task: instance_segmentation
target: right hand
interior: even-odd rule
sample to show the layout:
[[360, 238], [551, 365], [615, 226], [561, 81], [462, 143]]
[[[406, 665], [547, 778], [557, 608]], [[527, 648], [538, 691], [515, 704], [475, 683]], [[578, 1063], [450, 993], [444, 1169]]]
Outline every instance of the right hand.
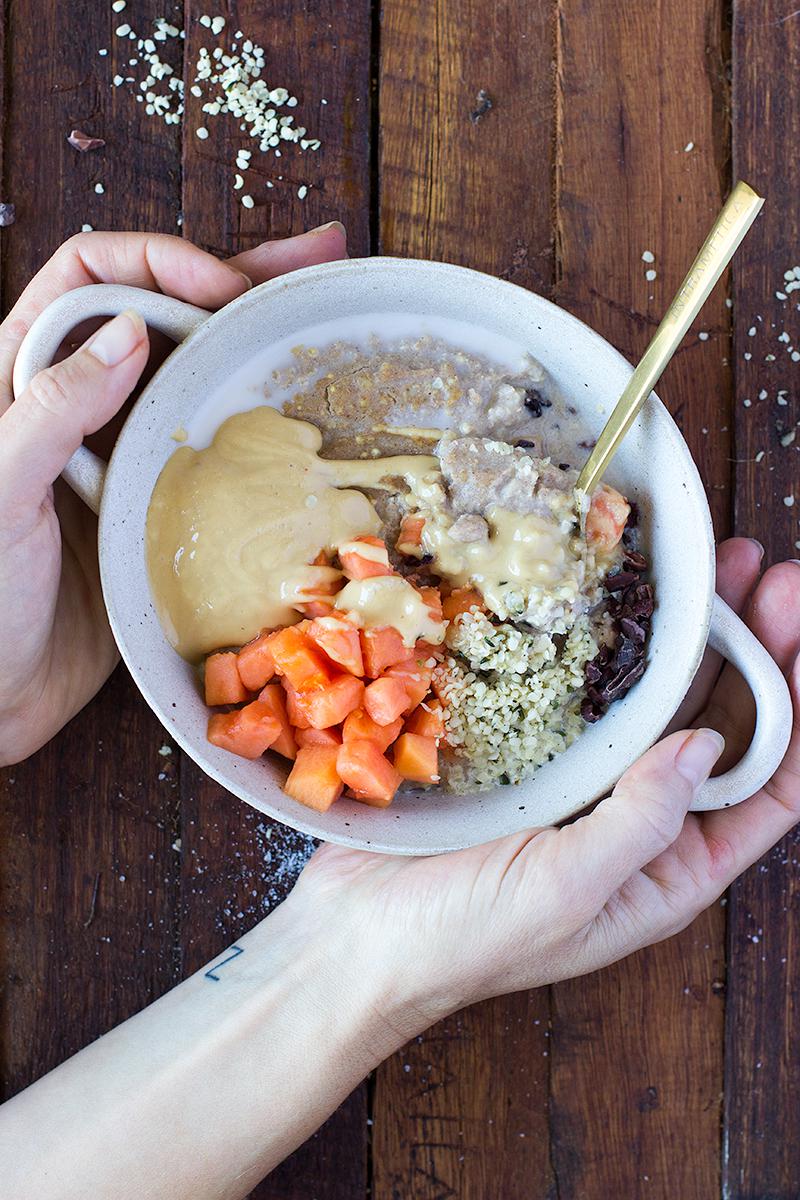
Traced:
[[760, 551], [749, 539], [733, 539], [718, 548], [718, 591], [740, 612], [787, 676], [794, 705], [794, 730], [784, 760], [772, 778], [750, 800], [720, 811], [688, 813], [695, 794], [714, 766], [725, 741], [724, 768], [740, 757], [752, 736], [752, 699], [745, 683], [729, 664], [717, 684], [713, 671], [703, 670], [683, 716], [688, 727], [664, 737], [627, 770], [611, 794], [590, 812], [560, 828], [534, 828], [458, 852], [425, 858], [407, 859], [325, 845], [311, 858], [287, 904], [302, 908], [310, 924], [321, 911], [331, 923], [349, 931], [352, 946], [370, 948], [369, 961], [361, 964], [362, 973], [375, 972], [383, 989], [376, 1006], [404, 1039], [455, 1009], [494, 994], [538, 986], [593, 971], [682, 929], [800, 819], [800, 563], [775, 564], [758, 583]]
[[90, 283], [113, 282], [153, 289], [208, 309], [220, 308], [256, 283], [297, 268], [346, 256], [343, 227], [335, 223], [299, 237], [264, 244], [225, 263], [180, 238], [136, 233], [93, 233], [77, 235], [64, 244], [30, 283], [0, 329], [0, 765], [21, 761], [44, 744], [97, 693], [117, 662], [117, 651], [106, 617], [99, 579], [96, 518], [57, 477], [85, 436], [101, 428], [116, 414], [135, 387], [148, 360], [149, 340], [145, 325], [137, 313], [124, 314], [107, 323], [69, 357], [36, 375], [22, 396], [12, 403], [12, 368], [22, 340], [38, 314], [62, 293]]

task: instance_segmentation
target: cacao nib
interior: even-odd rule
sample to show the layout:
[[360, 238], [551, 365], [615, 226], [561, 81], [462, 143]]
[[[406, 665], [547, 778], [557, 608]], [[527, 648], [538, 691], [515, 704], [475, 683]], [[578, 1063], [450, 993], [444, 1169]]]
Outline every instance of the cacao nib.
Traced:
[[615, 574], [606, 577], [605, 586], [608, 591], [613, 593], [627, 590], [633, 584], [638, 583], [638, 574], [634, 572], [619, 571]]
[[653, 585], [641, 579], [648, 566], [646, 557], [634, 549], [625, 549], [622, 569], [606, 578], [607, 611], [612, 620], [614, 642], [602, 645], [595, 658], [585, 666], [585, 693], [580, 713], [587, 723], [595, 723], [607, 710], [609, 705], [622, 698], [644, 673], [646, 644], [655, 602]]
[[621, 617], [619, 623], [621, 632], [629, 639], [637, 644], [643, 644], [646, 639], [646, 632], [645, 627], [629, 617]]
[[552, 406], [552, 401], [543, 396], [536, 388], [526, 388], [524, 392], [524, 404], [533, 417], [537, 418], [541, 417], [544, 409]]
[[644, 556], [640, 553], [631, 549], [625, 549], [623, 565], [624, 569], [634, 571], [640, 573], [646, 570], [648, 565]]

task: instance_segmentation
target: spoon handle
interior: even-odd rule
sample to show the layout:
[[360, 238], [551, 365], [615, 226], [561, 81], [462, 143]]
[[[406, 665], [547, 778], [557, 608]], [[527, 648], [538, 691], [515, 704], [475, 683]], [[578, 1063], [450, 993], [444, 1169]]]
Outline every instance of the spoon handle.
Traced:
[[764, 203], [764, 199], [741, 180], [733, 189], [634, 372], [619, 399], [581, 472], [577, 486], [590, 494], [596, 487], [618, 447], [709, 294], [737, 249]]

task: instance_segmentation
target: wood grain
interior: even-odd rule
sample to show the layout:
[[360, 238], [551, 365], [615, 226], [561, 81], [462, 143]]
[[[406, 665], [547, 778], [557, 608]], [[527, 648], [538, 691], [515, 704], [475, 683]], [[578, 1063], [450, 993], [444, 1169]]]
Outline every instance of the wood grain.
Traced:
[[[674, 0], [636, 0], [622, 7], [609, 0], [559, 0], [557, 191], [559, 302], [604, 334], [633, 361], [639, 355], [698, 248], [728, 187], [726, 44], [720, 0], [701, 0], [689, 6]], [[554, 987], [551, 1077], [553, 1158], [560, 1196], [602, 1200], [609, 1196], [664, 1198], [717, 1196], [720, 1184], [718, 1136], [722, 1085], [722, 1000], [719, 994], [724, 966], [723, 913], [715, 907], [682, 936], [594, 976]], [[658, 388], [684, 431], [706, 482], [718, 533], [727, 533], [731, 450], [730, 324], [722, 286], [716, 290]], [[655, 256], [652, 266], [641, 259], [647, 249]]]
[[[766, 562], [800, 556], [800, 439], [784, 447], [780, 439], [800, 423], [800, 363], [792, 362], [789, 345], [800, 345], [799, 293], [787, 293], [784, 272], [799, 264], [800, 199], [783, 164], [800, 130], [800, 100], [795, 89], [784, 86], [786, 63], [797, 63], [800, 52], [800, 24], [795, 5], [779, 0], [737, 0], [733, 7], [733, 142], [735, 171], [768, 198], [765, 206], [734, 265], [734, 288], [736, 403], [736, 530], [759, 537], [767, 549]], [[800, 1076], [797, 1069], [800, 1040], [800, 875], [800, 840], [796, 831], [731, 888], [729, 915], [723, 1189], [728, 1200], [787, 1199], [800, 1195]], [[788, 508], [782, 500], [795, 496], [795, 504]]]
[[[8, 1096], [170, 987], [177, 979], [175, 956], [178, 889], [177, 860], [172, 848], [177, 820], [176, 765], [159, 753], [164, 734], [122, 668], [98, 696], [49, 746], [23, 765], [3, 772], [0, 788], [1, 910], [3, 915], [2, 1090]], [[6, 309], [59, 243], [87, 222], [99, 227], [164, 229], [179, 205], [175, 132], [150, 127], [141, 108], [111, 86], [115, 57], [98, 57], [99, 47], [112, 47], [111, 10], [83, 2], [44, 10], [35, 0], [19, 0], [5, 12], [4, 198], [17, 204], [17, 224], [3, 232], [2, 291]], [[81, 155], [65, 141], [73, 126], [106, 138], [106, 149]], [[95, 182], [103, 182], [105, 194], [94, 193]]]
[[[437, 4], [384, 0], [380, 36], [380, 248], [383, 253], [442, 259], [481, 269], [547, 293], [552, 288], [554, 263], [550, 205], [553, 185], [553, 7], [549, 2], [480, 4], [473, 0], [439, 0]], [[373, 1195], [376, 1200], [436, 1200], [440, 1198], [520, 1200], [548, 1195], [552, 1181], [547, 1140], [549, 999], [545, 992], [497, 999], [437, 1026], [377, 1071], [373, 1109]]]
[[[214, 37], [196, 21], [207, 8], [193, 0], [187, 6], [187, 57], [191, 68], [200, 46], [228, 45], [237, 28], [267, 51], [264, 77], [272, 88], [283, 85], [299, 100], [296, 108], [283, 110], [323, 143], [318, 151], [302, 152], [300, 146], [282, 144], [281, 157], [259, 153], [256, 143], [229, 117], [208, 117], [200, 111], [204, 100], [188, 96], [183, 156], [184, 233], [191, 240], [223, 255], [247, 249], [267, 239], [295, 234], [337, 218], [347, 224], [350, 253], [360, 256], [369, 253], [370, 137], [370, 0], [355, 0], [344, 7], [331, 0], [323, 0], [308, 7], [284, 0], [264, 5], [255, 0], [239, 0], [222, 35]], [[252, 149], [251, 169], [244, 173], [245, 185], [239, 192], [233, 190], [236, 151], [240, 148]], [[241, 195], [248, 191], [256, 203], [252, 209], [242, 208]], [[210, 136], [202, 142], [195, 134], [199, 125], [207, 126]], [[302, 201], [297, 194], [303, 185], [309, 190]]]
[[[289, 113], [323, 141], [319, 151], [302, 153], [299, 146], [283, 146], [281, 158], [262, 154], [231, 118], [203, 116], [199, 99], [190, 97], [183, 146], [183, 232], [192, 240], [217, 253], [231, 254], [267, 239], [288, 236], [336, 218], [346, 223], [351, 253], [369, 252], [370, 6], [366, 0], [342, 8], [327, 0], [308, 10], [286, 0], [268, 6], [249, 0], [238, 4], [219, 38], [197, 22], [208, 7], [194, 2], [186, 5], [187, 58], [190, 69], [201, 45], [228, 47], [236, 29], [266, 49], [265, 76], [271, 87], [286, 86], [300, 101]], [[182, 968], [187, 974], [229, 944], [287, 896], [312, 846], [311, 840], [254, 812], [210, 781], [187, 759], [182, 766], [181, 850], [182, 866]], [[367, 1087], [365, 1083], [342, 1105], [321, 1130], [255, 1189], [252, 1200], [362, 1200], [367, 1190]], [[251, 167], [239, 192], [232, 187], [237, 149], [252, 149]], [[253, 196], [256, 207], [246, 210], [239, 199], [245, 191]], [[202, 124], [210, 131], [207, 140], [197, 139], [195, 130]], [[296, 194], [303, 184], [310, 190], [303, 201]]]
[[551, 215], [553, 102], [553, 5], [547, 0], [521, 4], [506, 0], [488, 6], [474, 0], [384, 0], [380, 42], [380, 252], [444, 260], [471, 266], [546, 293], [552, 286], [554, 258]]

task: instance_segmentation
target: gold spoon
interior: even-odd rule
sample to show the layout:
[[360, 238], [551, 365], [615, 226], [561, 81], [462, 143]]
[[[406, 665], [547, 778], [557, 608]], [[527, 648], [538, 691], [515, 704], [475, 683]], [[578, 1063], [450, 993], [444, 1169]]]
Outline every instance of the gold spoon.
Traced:
[[764, 203], [764, 199], [741, 180], [736, 185], [717, 218], [688, 273], [668, 308], [657, 330], [619, 399], [580, 474], [577, 486], [590, 494], [599, 482], [621, 442], [717, 281], [733, 256]]

